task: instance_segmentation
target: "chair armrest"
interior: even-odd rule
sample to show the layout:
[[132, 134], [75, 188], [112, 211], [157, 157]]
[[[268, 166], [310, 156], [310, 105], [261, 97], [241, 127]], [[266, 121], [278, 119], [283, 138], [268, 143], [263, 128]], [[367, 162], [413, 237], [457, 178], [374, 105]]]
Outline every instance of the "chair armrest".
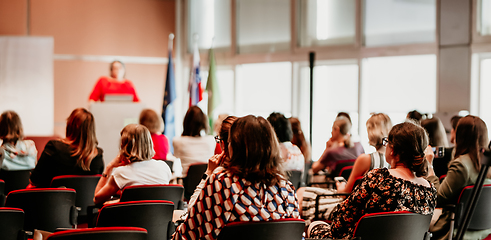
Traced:
[[96, 218], [98, 215], [100, 209], [102, 208], [103, 204], [99, 204], [97, 205], [93, 205], [87, 206], [87, 217], [88, 227], [91, 228], [95, 227], [96, 222]]
[[77, 221], [78, 217], [78, 213], [81, 209], [81, 208], [73, 206], [72, 206], [70, 210], [70, 221], [71, 225], [76, 227], [78, 223]]

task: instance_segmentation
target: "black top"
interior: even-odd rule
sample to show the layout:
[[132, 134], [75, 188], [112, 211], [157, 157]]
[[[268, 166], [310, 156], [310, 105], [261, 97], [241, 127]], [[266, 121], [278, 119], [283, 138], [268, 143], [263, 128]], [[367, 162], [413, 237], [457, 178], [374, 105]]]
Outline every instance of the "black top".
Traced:
[[62, 175], [88, 175], [101, 174], [104, 169], [104, 164], [102, 156], [103, 150], [97, 147], [98, 152], [97, 156], [92, 161], [90, 165], [90, 171], [86, 171], [76, 165], [78, 157], [71, 156], [73, 148], [59, 140], [50, 140], [46, 145], [36, 165], [31, 174], [30, 180], [33, 186], [40, 187], [50, 187], [51, 182], [54, 177]]

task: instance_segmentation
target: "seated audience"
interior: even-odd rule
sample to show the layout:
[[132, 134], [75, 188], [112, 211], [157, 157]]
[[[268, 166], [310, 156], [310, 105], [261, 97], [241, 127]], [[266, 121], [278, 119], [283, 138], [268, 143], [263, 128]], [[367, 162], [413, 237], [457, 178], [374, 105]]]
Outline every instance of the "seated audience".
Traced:
[[144, 109], [140, 114], [139, 123], [145, 126], [150, 131], [154, 149], [155, 153], [152, 159], [163, 160], [167, 160], [167, 154], [169, 154], [169, 142], [166, 136], [162, 134], [163, 128], [163, 121], [161, 117], [157, 113], [151, 109]]
[[419, 124], [423, 119], [423, 115], [419, 112], [416, 110], [415, 110], [408, 112], [408, 113], [406, 117], [406, 119], [408, 119], [414, 121]]
[[369, 171], [363, 178], [361, 183], [350, 196], [333, 211], [328, 219], [332, 223], [318, 222], [312, 223], [308, 231], [309, 237], [316, 238], [333, 238], [337, 239], [352, 238], [358, 220], [365, 214], [390, 211], [412, 211], [416, 213], [428, 215], [432, 215], [436, 204], [436, 189], [423, 177], [427, 175], [428, 169], [428, 163], [424, 156], [427, 151], [428, 141], [427, 134], [423, 128], [411, 122], [405, 122], [396, 125], [392, 128], [387, 139], [383, 139], [386, 147], [386, 160], [391, 165], [391, 169], [381, 168]]
[[[481, 166], [480, 161], [480, 153], [482, 148], [487, 148], [489, 142], [488, 137], [488, 132], [485, 122], [478, 117], [469, 115], [458, 121], [456, 132], [455, 159], [450, 162], [446, 176], [441, 183], [431, 167], [429, 173], [428, 180], [434, 184], [438, 191], [438, 205], [443, 206], [447, 204], [456, 204], [463, 188], [467, 186], [475, 184]], [[451, 213], [450, 211], [444, 210], [434, 225], [430, 229], [434, 239], [448, 239], [450, 232], [449, 228]], [[467, 231], [463, 239], [483, 239], [491, 233], [491, 229], [480, 231]], [[489, 172], [485, 184], [491, 183]]]
[[187, 174], [187, 172], [190, 165], [196, 163], [207, 163], [208, 159], [213, 156], [216, 144], [215, 141], [211, 135], [206, 135], [208, 120], [206, 116], [198, 106], [191, 106], [188, 110], [184, 118], [183, 125], [183, 131], [182, 136], [175, 137], [173, 140], [174, 152], [174, 156], [181, 159], [184, 178]]
[[434, 118], [428, 118], [421, 121], [421, 126], [428, 132], [429, 138], [430, 146], [435, 147], [448, 147], [448, 142], [446, 133], [442, 122], [436, 117], [432, 117]]
[[351, 140], [351, 136], [350, 132], [351, 128], [351, 123], [347, 118], [343, 117], [338, 117], [333, 124], [331, 134], [331, 138], [326, 145], [326, 148], [322, 155], [318, 161], [313, 163], [312, 168], [314, 174], [322, 170], [326, 169], [330, 172], [337, 165], [337, 161], [355, 159], [361, 154], [365, 152], [362, 146], [359, 142], [353, 143]]
[[451, 122], [452, 128], [450, 134], [450, 143], [454, 145], [455, 145], [455, 133], [457, 125], [459, 121], [462, 117], [457, 115], [456, 115], [451, 118]]
[[130, 124], [123, 128], [121, 132], [121, 146], [119, 155], [108, 164], [96, 187], [94, 201], [95, 204], [103, 203], [108, 200], [120, 190], [128, 186], [158, 184], [168, 184], [172, 175], [171, 170], [165, 162], [152, 159], [155, 153], [153, 146], [150, 132], [145, 126], [137, 124]]
[[[221, 125], [224, 119], [228, 117], [230, 115], [226, 114], [220, 114], [215, 122], [214, 121], [213, 128], [214, 134], [218, 134], [217, 135], [220, 133]], [[214, 153], [216, 154], [220, 154], [222, 151], [220, 144], [217, 141]]]
[[12, 111], [6, 111], [1, 114], [0, 119], [0, 165], [2, 170], [29, 170], [35, 167], [37, 155], [37, 151], [35, 144], [32, 140], [23, 140], [24, 136], [22, 124], [20, 118], [16, 112]]
[[287, 118], [281, 113], [273, 112], [267, 119], [273, 127], [277, 137], [280, 144], [280, 154], [282, 158], [283, 164], [283, 169], [286, 171], [296, 170], [297, 171], [303, 171], [305, 164], [305, 160], [303, 155], [301, 151], [297, 146], [292, 144], [291, 141], [293, 134], [291, 124]]
[[234, 122], [230, 130], [229, 143], [229, 154], [230, 160], [224, 164], [224, 169], [216, 171], [208, 178], [194, 205], [189, 209], [189, 213], [186, 219], [176, 230], [172, 239], [216, 239], [222, 229], [227, 223], [241, 221], [268, 221], [287, 218], [299, 218], [298, 207], [293, 185], [283, 175], [281, 159], [278, 141], [270, 124], [266, 119], [250, 115], [238, 119]]
[[290, 120], [289, 118], [292, 128], [293, 136], [291, 140], [292, 144], [293, 144], [299, 147], [304, 157], [305, 162], [309, 162], [312, 160], [311, 157], [311, 147], [309, 143], [306, 139], [303, 133], [300, 122], [298, 118], [291, 117]]
[[104, 168], [102, 149], [98, 148], [95, 130], [94, 116], [90, 112], [83, 108], [76, 108], [70, 115], [67, 121], [66, 132], [66, 138], [59, 140], [51, 140], [47, 143], [35, 168], [32, 172], [30, 177], [31, 185], [38, 187], [49, 187], [53, 178], [62, 175], [86, 175], [101, 174]]

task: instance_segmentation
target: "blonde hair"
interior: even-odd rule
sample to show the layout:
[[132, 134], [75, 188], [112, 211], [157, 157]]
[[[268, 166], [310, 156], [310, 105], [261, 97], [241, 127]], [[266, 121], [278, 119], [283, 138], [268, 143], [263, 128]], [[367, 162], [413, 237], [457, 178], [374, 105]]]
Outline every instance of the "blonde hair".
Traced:
[[69, 145], [74, 149], [72, 152], [72, 156], [78, 156], [76, 165], [80, 167], [86, 171], [90, 170], [91, 161], [98, 155], [97, 144], [98, 144], [95, 131], [95, 123], [94, 116], [87, 110], [83, 108], [74, 109], [67, 120], [66, 133], [66, 138], [62, 140]]
[[151, 159], [155, 154], [151, 137], [150, 132], [145, 126], [138, 124], [130, 124], [125, 126], [121, 132], [121, 144], [120, 155], [131, 162], [147, 160]]
[[392, 123], [390, 117], [387, 115], [383, 113], [375, 113], [367, 120], [366, 125], [368, 135], [369, 143], [372, 147], [373, 146], [378, 149], [379, 148], [383, 145], [382, 140], [385, 137], [387, 137], [392, 127]]

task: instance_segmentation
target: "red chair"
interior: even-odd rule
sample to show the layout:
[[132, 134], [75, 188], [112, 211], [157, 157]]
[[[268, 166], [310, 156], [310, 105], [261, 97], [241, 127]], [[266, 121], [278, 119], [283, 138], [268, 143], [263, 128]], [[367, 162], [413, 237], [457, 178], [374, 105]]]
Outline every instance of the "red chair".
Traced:
[[339, 173], [339, 176], [341, 176], [345, 179], [348, 180], [353, 168], [352, 164], [351, 166], [346, 166], [341, 169]]
[[134, 201], [149, 200], [161, 200], [170, 201], [174, 203], [174, 209], [182, 209], [182, 201], [184, 189], [183, 185], [173, 184], [161, 184], [159, 185], [144, 185], [130, 186], [123, 189], [121, 195], [120, 202]]
[[187, 174], [185, 178], [183, 178], [184, 194], [185, 199], [190, 199], [190, 198], [194, 192], [194, 191], [202, 179], [202, 175], [206, 172], [207, 168], [207, 163], [196, 163], [190, 165]]
[[5, 187], [4, 191], [6, 195], [7, 194], [12, 191], [22, 189], [24, 189], [29, 185], [30, 181], [29, 182], [31, 170], [14, 170], [10, 171], [4, 170], [0, 170], [0, 179], [4, 180], [5, 182]]
[[368, 214], [364, 215], [358, 222], [353, 234], [354, 238], [357, 238], [365, 240], [391, 240], [395, 239], [402, 240], [429, 240], [431, 235], [428, 231], [432, 215], [426, 215], [405, 211], [397, 211], [395, 212], [384, 212]]
[[147, 240], [155, 240], [168, 239], [175, 230], [172, 220], [174, 208], [174, 204], [169, 201], [152, 200], [150, 201], [138, 201], [122, 202], [106, 205], [100, 210], [96, 225], [98, 227], [126, 226], [137, 227], [141, 227], [147, 229], [148, 233]]
[[99, 228], [77, 229], [56, 232], [49, 235], [47, 240], [146, 240], [147, 234], [147, 230], [142, 228], [134, 227], [103, 227]]
[[76, 193], [74, 189], [48, 188], [33, 188], [13, 191], [8, 194], [6, 201], [6, 207], [21, 208], [25, 213], [24, 231], [32, 231], [35, 229], [53, 232], [58, 228], [71, 228], [77, 224], [77, 211], [75, 205]]
[[0, 235], [2, 240], [13, 240], [24, 239], [27, 237], [25, 231], [23, 231], [24, 223], [24, 210], [17, 208], [10, 208], [0, 207]]
[[275, 239], [288, 240], [301, 240], [305, 225], [305, 221], [301, 219], [281, 219], [283, 220], [263, 221], [257, 221], [235, 222], [228, 223], [221, 231], [218, 236], [218, 240], [271, 240]]

